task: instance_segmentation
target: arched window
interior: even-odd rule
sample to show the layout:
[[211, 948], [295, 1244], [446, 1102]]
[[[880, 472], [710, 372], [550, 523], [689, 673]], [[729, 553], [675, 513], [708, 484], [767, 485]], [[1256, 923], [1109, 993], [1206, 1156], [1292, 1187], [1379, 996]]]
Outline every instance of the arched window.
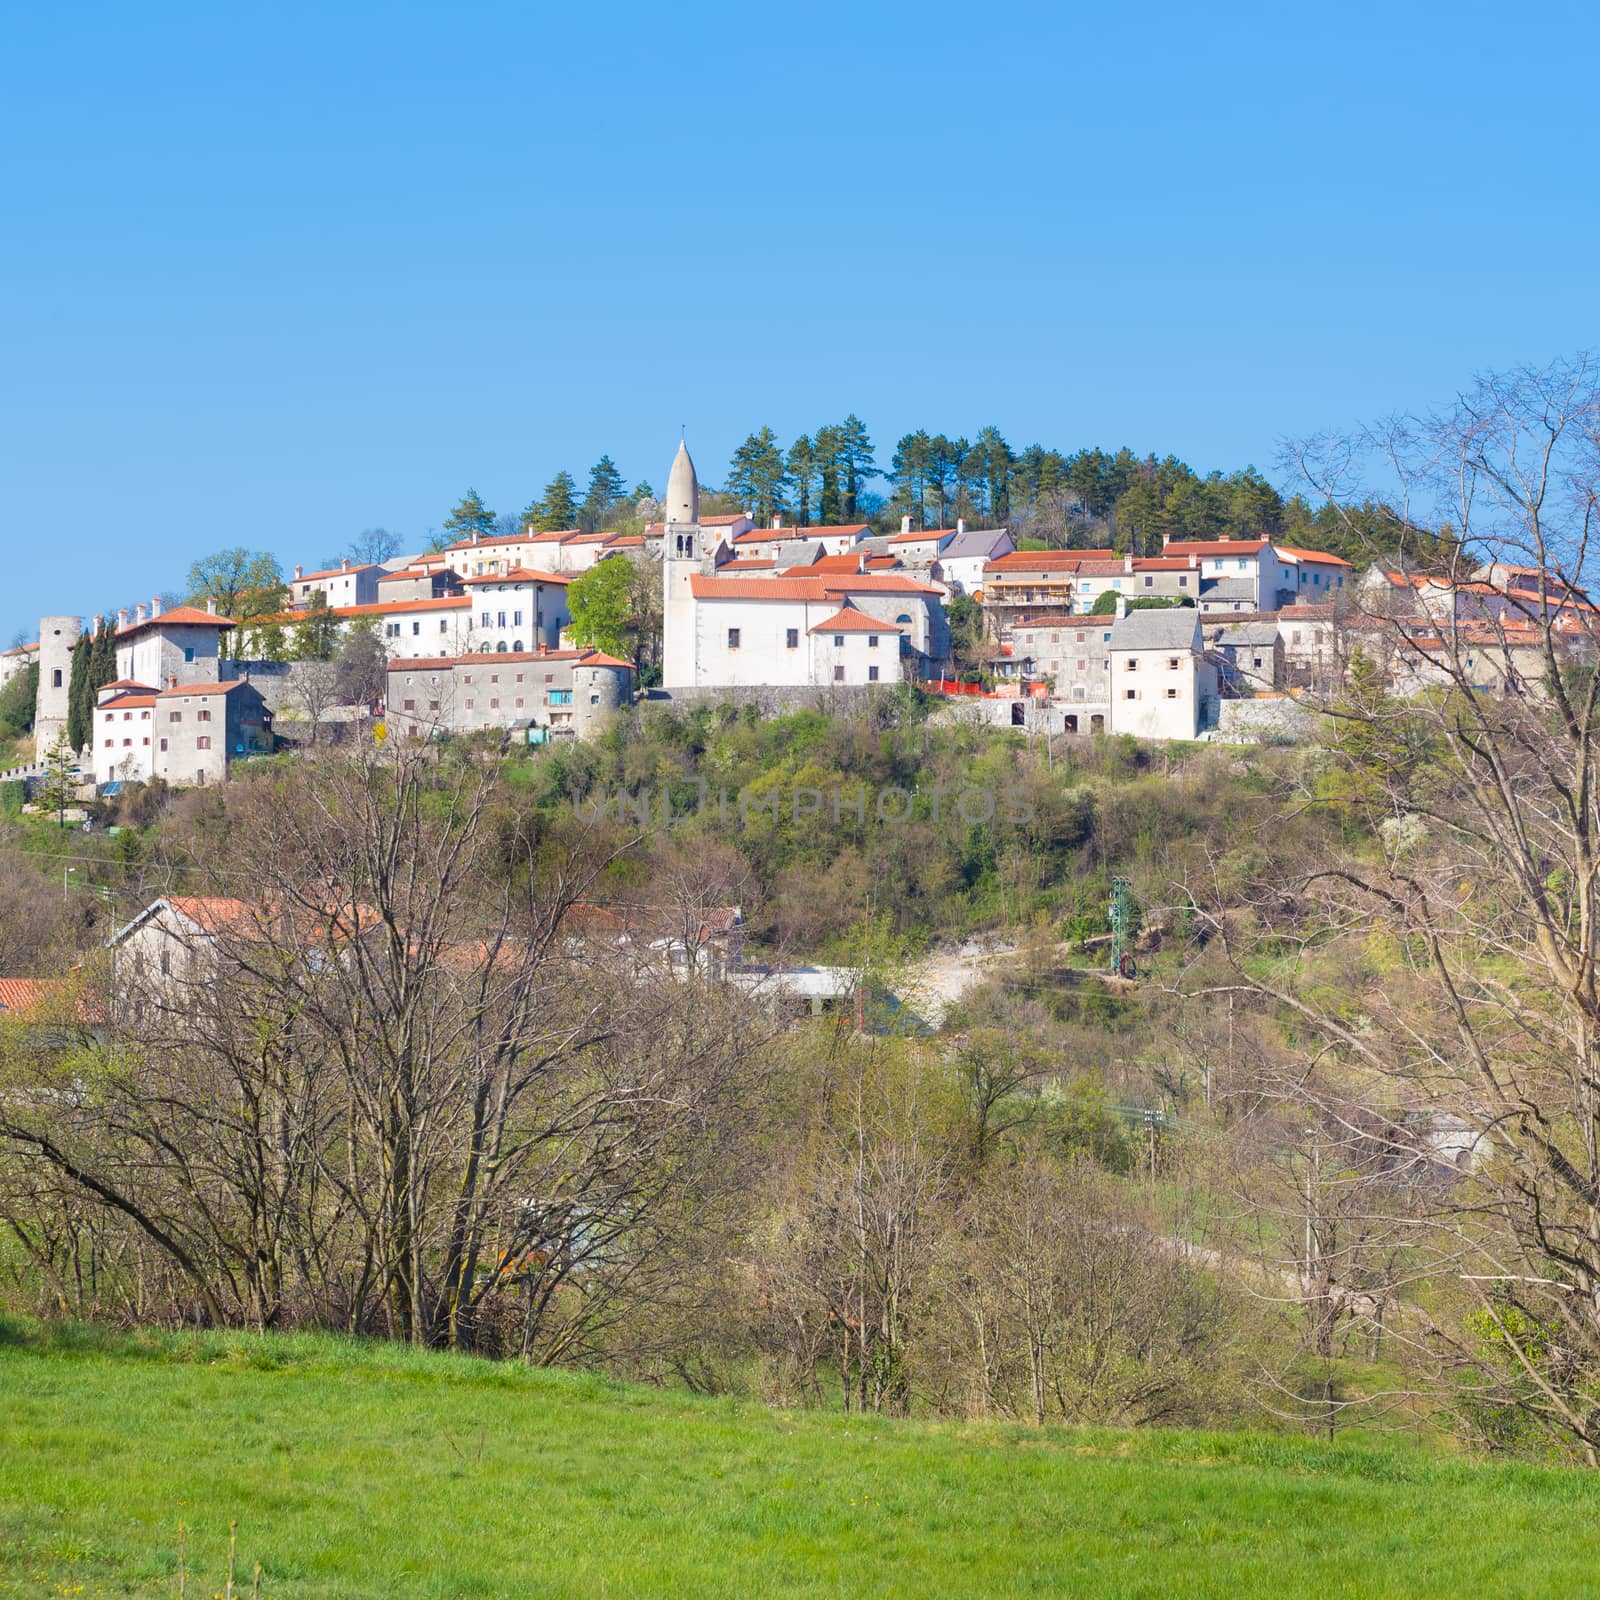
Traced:
[[511, 648], [513, 653], [522, 653], [524, 648], [522, 641], [514, 640]]
[[507, 645], [504, 641], [500, 641], [495, 648], [497, 653], [506, 653], [507, 649]]

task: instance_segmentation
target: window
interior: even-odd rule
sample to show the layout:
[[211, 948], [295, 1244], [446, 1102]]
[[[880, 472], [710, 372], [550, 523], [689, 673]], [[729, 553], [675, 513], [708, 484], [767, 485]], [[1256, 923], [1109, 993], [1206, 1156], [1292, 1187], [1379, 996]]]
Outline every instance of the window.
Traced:
[[1168, 670], [1177, 670], [1180, 666], [1180, 658], [1175, 656], [1168, 658], [1167, 663]]
[[385, 623], [385, 636], [391, 638], [399, 637], [400, 632], [400, 625], [397, 623]]
[[158, 740], [158, 747], [161, 752], [166, 752], [168, 749], [168, 741], [165, 737]]
[[843, 682], [846, 671], [842, 665], [836, 665], [833, 669], [833, 680], [836, 682]]
[[415, 700], [412, 698], [403, 699], [402, 706], [405, 711], [415, 711]]
[[430, 712], [438, 712], [440, 708], [440, 702], [437, 700], [429, 700], [429, 708]]
[[63, 677], [61, 669], [54, 669], [52, 673], [52, 686], [56, 688], [63, 688]]
[[1153, 587], [1153, 575], [1147, 574], [1144, 577], [1144, 585], [1147, 589]]
[[868, 648], [877, 648], [879, 643], [879, 636], [875, 635], [868, 635]]
[[1139, 658], [1135, 656], [1129, 656], [1125, 661], [1125, 671], [1137, 671], [1139, 667]]
[[[440, 619], [439, 630], [442, 635], [448, 631], [448, 622], [444, 619]], [[468, 620], [470, 626], [470, 617]]]
[[1248, 564], [1246, 558], [1239, 558], [1237, 564], [1238, 570], [1242, 571], [1247, 570]]
[[421, 625], [420, 620], [414, 620], [412, 623], [412, 635], [415, 637], [420, 635]]
[[1086, 670], [1087, 663], [1085, 659], [1078, 659], [1076, 662], [1076, 670], [1082, 672]]
[[123, 712], [123, 719], [125, 722], [133, 720], [131, 711]]
[[879, 668], [875, 664], [868, 667], [868, 680], [872, 682], [879, 681]]
[[181, 712], [175, 711], [169, 712], [169, 722], [175, 724], [181, 722], [182, 718]]
[[1183, 574], [1178, 577], [1177, 583], [1179, 588], [1187, 588], [1187, 575]]
[[[107, 748], [114, 748], [114, 739], [110, 738], [106, 738], [103, 745]], [[163, 746], [165, 742], [163, 741]]]
[[544, 681], [547, 685], [553, 683], [553, 674], [548, 672], [545, 676]]
[[1253, 657], [1253, 668], [1260, 669], [1263, 665], [1263, 659], [1260, 655]]
[[481, 625], [485, 628], [492, 626], [491, 619], [491, 613], [487, 611], [483, 611], [481, 615]]
[[798, 649], [798, 640], [799, 630], [796, 628], [790, 628], [786, 630], [786, 649]]
[[836, 634], [832, 637], [835, 648], [842, 648], [844, 644], [844, 636], [841, 634]]
[[474, 699], [469, 698], [464, 701], [464, 708], [469, 711], [474, 708]]
[[503, 629], [506, 625], [506, 620], [507, 614], [504, 610], [497, 613], [498, 621], [498, 626]]
[[515, 701], [515, 708], [520, 710], [524, 708], [525, 702], [523, 697], [517, 697]]
[[196, 749], [200, 751], [209, 751], [211, 747], [211, 741], [209, 736], [198, 736], [196, 740]]
[[500, 681], [500, 677], [498, 673], [491, 673], [489, 682], [493, 685], [497, 685]]
[[521, 610], [514, 610], [512, 614], [513, 622], [513, 626], [521, 626], [523, 621], [523, 614]]
[[1086, 632], [1080, 631], [1075, 634], [1075, 642], [1081, 644], [1086, 642]]
[[211, 719], [211, 713], [209, 709], [202, 709], [197, 712], [197, 720], [201, 722], [209, 722]]
[[552, 705], [571, 705], [572, 691], [568, 689], [551, 689], [548, 694], [548, 702]]
[[150, 743], [149, 737], [145, 736], [142, 740], [142, 746], [148, 748]]
[[732, 650], [739, 650], [741, 642], [741, 630], [737, 628], [728, 628], [727, 633], [727, 649]]
[[499, 699], [496, 697], [491, 697], [489, 704], [491, 709], [499, 709]]
[[1139, 699], [1139, 690], [1132, 688], [1125, 690], [1125, 700], [1132, 701]]
[[1180, 696], [1179, 688], [1175, 687], [1168, 687], [1165, 691], [1165, 698], [1170, 701], [1176, 701]]

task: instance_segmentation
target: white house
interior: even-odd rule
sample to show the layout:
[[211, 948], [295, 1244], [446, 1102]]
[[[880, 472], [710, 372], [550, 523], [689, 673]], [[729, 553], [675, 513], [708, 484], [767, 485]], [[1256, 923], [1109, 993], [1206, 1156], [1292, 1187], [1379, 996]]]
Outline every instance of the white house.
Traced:
[[330, 608], [375, 603], [379, 598], [379, 581], [385, 576], [385, 568], [376, 564], [354, 564], [346, 557], [338, 567], [306, 574], [298, 564], [288, 585], [290, 605], [298, 610], [308, 607], [314, 594], [323, 593]]
[[1216, 669], [1205, 654], [1199, 616], [1193, 607], [1135, 610], [1114, 620], [1109, 643], [1110, 732], [1146, 739], [1189, 740], [1215, 720], [1218, 686]]
[[117, 678], [162, 686], [175, 679], [180, 683], [215, 682], [219, 679], [220, 634], [235, 627], [234, 621], [217, 614], [215, 601], [209, 601], [206, 610], [185, 606], [164, 610], [159, 597], [152, 600], [147, 614], [145, 606], [137, 606], [132, 620], [126, 610], [119, 611], [115, 638]]
[[518, 653], [530, 650], [559, 648], [561, 628], [570, 621], [566, 590], [574, 576], [516, 567], [504, 573], [468, 579], [466, 583], [474, 625], [474, 642], [471, 648], [479, 652]]
[[1339, 557], [1257, 539], [1238, 540], [1225, 537], [1217, 540], [1164, 540], [1164, 558], [1195, 558], [1203, 578], [1229, 583], [1240, 592], [1229, 594], [1227, 605], [1260, 612], [1275, 611], [1286, 604], [1323, 602], [1344, 588], [1353, 571], [1350, 563]]
[[146, 781], [156, 776], [180, 787], [222, 782], [233, 760], [271, 749], [271, 717], [258, 690], [247, 681], [169, 683], [163, 690], [125, 679], [102, 687], [92, 718], [92, 769], [95, 782]]
[[1013, 553], [1015, 546], [1008, 529], [967, 529], [959, 526], [957, 531], [940, 546], [933, 572], [934, 579], [945, 583], [954, 593], [972, 595], [982, 590], [986, 565]]
[[[753, 528], [737, 534], [730, 540], [736, 555], [762, 555], [771, 553], [769, 547], [799, 540], [814, 541], [821, 544], [825, 554], [835, 555], [846, 553], [863, 538], [870, 535], [870, 525], [865, 523], [833, 525], [784, 526], [781, 518], [774, 518], [769, 528]], [[713, 518], [700, 526], [708, 528], [713, 526]]]

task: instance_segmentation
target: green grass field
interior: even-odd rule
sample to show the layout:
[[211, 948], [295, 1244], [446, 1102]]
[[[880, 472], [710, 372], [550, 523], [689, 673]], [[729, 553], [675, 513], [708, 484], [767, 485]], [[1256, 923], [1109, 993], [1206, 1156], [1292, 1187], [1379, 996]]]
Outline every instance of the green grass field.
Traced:
[[1328, 1447], [1267, 1437], [908, 1424], [784, 1412], [326, 1338], [214, 1336], [126, 1339], [85, 1330], [45, 1332], [0, 1323], [0, 1595], [176, 1596], [178, 1521], [189, 1524], [190, 1597], [218, 1594], [229, 1520], [237, 1519], [245, 1594], [256, 1560], [275, 1600], [493, 1596], [1269, 1596], [1580, 1595], [1600, 1584], [1600, 1481], [1580, 1472], [1472, 1465], [1401, 1449]]

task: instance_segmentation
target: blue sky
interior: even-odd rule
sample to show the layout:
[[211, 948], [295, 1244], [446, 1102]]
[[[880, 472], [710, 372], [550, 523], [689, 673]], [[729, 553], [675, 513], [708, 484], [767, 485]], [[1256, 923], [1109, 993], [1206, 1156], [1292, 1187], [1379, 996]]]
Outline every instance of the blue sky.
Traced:
[[235, 543], [310, 562], [378, 523], [419, 544], [470, 483], [499, 511], [518, 511], [562, 465], [580, 476], [603, 451], [661, 489], [681, 423], [708, 480], [749, 428], [768, 422], [785, 438], [856, 410], [882, 450], [913, 426], [969, 433], [993, 421], [1013, 443], [1171, 450], [1201, 469], [1271, 464], [1281, 436], [1444, 398], [1475, 372], [1595, 344], [1598, 219], [1589, 112], [1600, 31], [1594, 8], [1557, 5], [1526, 13], [1472, 4], [1265, 6], [998, 4], [507, 4], [6, 4], [0, 64], [0, 631], [6, 639], [44, 611], [89, 613], [178, 586], [194, 556]]

